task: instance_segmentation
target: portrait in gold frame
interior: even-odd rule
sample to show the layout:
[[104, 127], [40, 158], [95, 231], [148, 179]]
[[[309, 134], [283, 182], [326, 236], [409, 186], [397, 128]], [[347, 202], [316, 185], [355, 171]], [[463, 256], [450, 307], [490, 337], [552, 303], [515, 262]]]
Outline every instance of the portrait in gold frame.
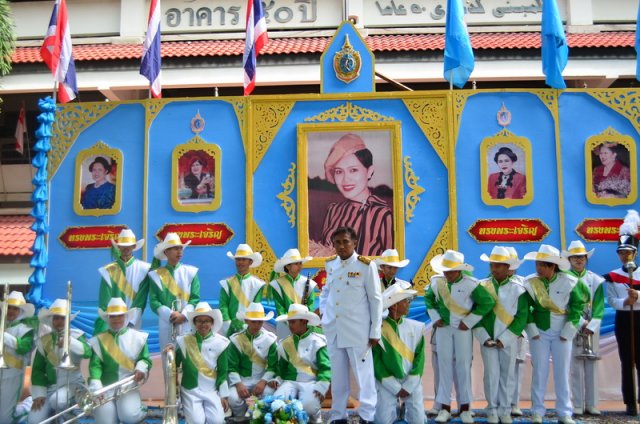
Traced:
[[588, 138], [585, 143], [585, 190], [587, 199], [590, 203], [611, 206], [634, 204], [637, 198], [637, 160], [636, 145], [632, 136], [624, 135], [610, 127], [601, 133]]
[[221, 204], [221, 150], [218, 145], [206, 142], [197, 134], [186, 143], [178, 145], [174, 148], [172, 155], [172, 206], [176, 211], [191, 212], [212, 211], [218, 209]]
[[84, 216], [94, 216], [113, 215], [119, 213], [121, 208], [121, 202], [123, 175], [123, 155], [121, 151], [111, 147], [99, 140], [95, 145], [78, 153], [75, 164], [74, 195], [74, 210], [77, 215]]
[[[310, 255], [315, 258], [304, 265], [310, 267], [323, 266], [323, 259], [335, 253], [329, 237], [335, 226], [359, 222], [355, 229], [358, 234], [359, 242], [356, 249], [359, 254], [374, 257], [389, 248], [395, 248], [404, 256], [404, 216], [400, 121], [386, 121], [382, 122], [337, 123], [318, 123], [298, 124], [298, 245], [303, 255]], [[367, 228], [376, 226], [376, 234], [366, 232]], [[369, 154], [363, 154], [362, 150], [367, 150]]]
[[517, 136], [505, 128], [495, 135], [483, 139], [480, 148], [481, 188], [480, 188], [482, 200], [485, 204], [495, 206], [502, 206], [507, 208], [526, 205], [533, 201], [533, 174], [531, 142], [525, 137]]

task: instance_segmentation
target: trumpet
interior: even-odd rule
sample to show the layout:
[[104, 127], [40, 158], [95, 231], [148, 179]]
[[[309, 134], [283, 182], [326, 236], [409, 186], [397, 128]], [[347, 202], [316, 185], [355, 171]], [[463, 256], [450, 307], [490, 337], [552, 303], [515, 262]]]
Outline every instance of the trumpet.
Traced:
[[6, 369], [10, 367], [7, 364], [4, 359], [4, 335], [6, 324], [6, 318], [8, 310], [8, 296], [9, 286], [6, 282], [4, 285], [4, 290], [2, 308], [0, 312], [0, 369]]
[[57, 369], [68, 370], [75, 369], [76, 367], [73, 363], [71, 359], [70, 352], [70, 315], [71, 305], [72, 289], [72, 285], [71, 281], [68, 281], [67, 286], [67, 304], [65, 320], [65, 324], [63, 337], [63, 347], [62, 354], [59, 365], [58, 365]]
[[175, 350], [173, 346], [168, 346], [165, 350], [164, 362], [163, 364], [166, 378], [165, 393], [165, 403], [163, 415], [163, 424], [178, 424], [179, 421], [178, 416], [179, 393], [177, 384], [178, 374], [176, 361]]

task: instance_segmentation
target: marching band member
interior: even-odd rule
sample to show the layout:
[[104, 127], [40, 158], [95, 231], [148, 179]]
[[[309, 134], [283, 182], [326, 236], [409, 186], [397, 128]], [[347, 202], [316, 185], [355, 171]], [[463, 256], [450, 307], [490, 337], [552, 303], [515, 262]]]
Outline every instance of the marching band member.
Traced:
[[238, 311], [237, 318], [245, 322], [247, 329], [231, 336], [228, 359], [229, 365], [229, 403], [234, 416], [244, 416], [247, 410], [246, 399], [253, 395], [259, 398], [273, 393], [274, 389], [266, 383], [274, 382], [270, 384], [274, 386], [277, 369], [277, 350], [276, 335], [263, 329], [264, 322], [270, 320], [273, 316], [273, 311], [265, 315], [263, 306], [259, 303], [251, 303], [244, 313]]
[[[620, 267], [604, 275], [606, 282], [606, 295], [608, 304], [616, 310], [615, 317], [615, 335], [618, 346], [618, 351], [621, 364], [621, 379], [623, 400], [626, 406], [626, 415], [637, 416], [638, 409], [634, 403], [638, 401], [634, 396], [634, 382], [640, 379], [635, 380], [633, 375], [634, 371], [640, 376], [640, 311], [640, 268], [629, 269], [628, 265], [635, 265], [635, 260], [637, 255], [638, 243], [636, 236], [638, 229], [638, 223], [633, 221], [639, 219], [636, 211], [630, 210], [620, 228], [620, 235], [617, 248], [617, 254], [621, 263]], [[631, 342], [632, 319], [633, 325], [635, 347]], [[631, 367], [632, 351], [635, 352], [634, 364], [635, 370]], [[632, 272], [632, 281], [629, 280], [629, 272]]]
[[432, 267], [439, 275], [432, 277], [430, 286], [425, 294], [425, 301], [430, 318], [437, 329], [436, 336], [438, 353], [439, 385], [436, 399], [442, 407], [435, 422], [446, 422], [450, 420], [451, 391], [453, 383], [453, 371], [456, 375], [461, 389], [459, 410], [462, 423], [472, 423], [473, 419], [469, 407], [471, 400], [470, 385], [472, 352], [472, 329], [493, 307], [495, 302], [483, 286], [474, 278], [462, 272], [472, 272], [474, 267], [464, 262], [464, 254], [448, 249], [444, 254], [435, 256], [430, 262]]
[[[299, 250], [294, 248], [286, 251], [282, 258], [278, 258], [274, 266], [275, 273], [284, 273], [286, 274], [270, 282], [270, 288], [275, 303], [276, 313], [280, 315], [286, 314], [290, 305], [294, 303], [303, 304], [313, 311], [315, 308], [315, 292], [316, 282], [311, 279], [301, 275], [302, 265], [312, 259], [310, 256], [302, 258]], [[278, 340], [282, 340], [290, 334], [288, 327], [285, 322], [278, 322], [276, 328], [276, 332]]]
[[278, 355], [278, 378], [282, 383], [278, 388], [275, 395], [290, 399], [295, 398], [300, 400], [312, 423], [322, 423], [320, 414], [321, 404], [328, 390], [332, 377], [325, 336], [310, 329], [310, 326], [318, 326], [320, 319], [315, 313], [309, 311], [305, 305], [293, 304], [289, 308], [288, 313], [277, 317], [276, 321], [281, 322], [286, 321], [290, 327], [291, 335], [284, 339], [277, 347]]
[[517, 350], [517, 340], [526, 326], [529, 312], [529, 300], [525, 288], [518, 280], [511, 277], [509, 270], [518, 266], [520, 262], [514, 262], [510, 257], [509, 251], [501, 246], [495, 246], [489, 256], [483, 253], [479, 259], [489, 263], [491, 278], [483, 279], [480, 283], [487, 291], [495, 301], [494, 309], [483, 317], [479, 324], [473, 331], [481, 346], [481, 351], [484, 367], [484, 390], [487, 403], [487, 422], [495, 424], [500, 423], [511, 423], [511, 403], [515, 382], [515, 365]]
[[383, 291], [394, 284], [399, 284], [404, 289], [409, 289], [412, 285], [408, 282], [395, 277], [399, 269], [406, 267], [410, 263], [409, 259], [400, 260], [399, 254], [396, 249], [388, 249], [384, 251], [380, 257], [375, 259], [374, 261], [382, 274], [380, 280], [382, 285], [381, 290]]
[[[124, 301], [120, 297], [111, 299], [107, 306], [106, 311], [98, 310], [102, 318], [108, 325], [108, 329], [90, 339], [89, 343], [93, 350], [89, 365], [89, 388], [91, 392], [134, 375], [134, 381], [140, 385], [147, 377], [152, 364], [147, 345], [148, 334], [128, 327], [129, 311]], [[94, 413], [96, 423], [110, 424], [121, 421], [127, 424], [141, 422], [146, 418], [147, 409], [141, 400], [139, 389], [134, 389], [96, 409]]]
[[[84, 380], [80, 367], [81, 359], [90, 359], [92, 351], [82, 331], [75, 329], [70, 329], [69, 356], [74, 367], [70, 369], [58, 368], [63, 357], [63, 347], [67, 310], [67, 299], [56, 299], [49, 309], [42, 309], [39, 314], [40, 322], [45, 324], [52, 329], [37, 339], [36, 344], [36, 352], [32, 366], [31, 381], [31, 392], [33, 399], [32, 407], [28, 419], [29, 423], [37, 424], [54, 414], [67, 408], [74, 403], [76, 389], [84, 385]], [[73, 320], [77, 314], [73, 314], [69, 316]]]
[[564, 272], [570, 268], [569, 262], [561, 256], [559, 250], [543, 243], [536, 252], [527, 253], [523, 259], [535, 261], [536, 273], [526, 277], [525, 287], [532, 299], [531, 313], [527, 327], [533, 366], [532, 389], [532, 423], [542, 423], [545, 412], [544, 397], [549, 371], [549, 359], [552, 358], [556, 402], [556, 410], [561, 424], [573, 424], [572, 414], [573, 410], [569, 390], [569, 374], [572, 340], [578, 330], [580, 318], [585, 304], [578, 285], [578, 279]]
[[163, 242], [154, 247], [154, 256], [160, 260], [166, 260], [167, 264], [150, 272], [149, 276], [154, 284], [151, 284], [150, 293], [150, 304], [152, 309], [159, 317], [159, 336], [161, 349], [169, 343], [174, 326], [176, 326], [177, 335], [185, 334], [189, 332], [191, 328], [186, 315], [193, 310], [195, 305], [200, 301], [200, 282], [197, 274], [198, 268], [181, 263], [184, 251], [191, 241], [183, 243], [177, 233], [167, 233]]
[[[527, 356], [527, 344], [526, 333], [524, 330], [517, 339], [516, 344], [516, 360], [514, 376], [514, 390], [511, 399], [511, 416], [522, 416], [523, 412], [519, 407], [520, 401], [522, 369]], [[506, 248], [513, 263], [509, 270], [510, 277], [523, 285], [525, 281], [523, 277], [517, 274], [517, 270], [523, 261], [519, 260], [518, 254], [515, 248], [508, 246]]]
[[370, 352], [371, 347], [377, 344], [381, 336], [382, 310], [381, 285], [375, 264], [369, 259], [359, 255], [354, 251], [359, 239], [355, 230], [349, 227], [339, 227], [332, 235], [333, 245], [337, 255], [328, 259], [325, 266], [328, 275], [320, 297], [320, 310], [322, 314], [322, 328], [327, 340], [327, 347], [333, 373], [331, 381], [333, 418], [335, 424], [347, 424], [347, 403], [350, 392], [349, 369], [353, 371], [359, 387], [359, 403], [358, 412], [360, 423], [368, 423], [373, 421], [377, 399], [373, 362]]
[[223, 423], [225, 419], [225, 411], [229, 409], [228, 398], [228, 347], [230, 343], [228, 339], [218, 333], [222, 326], [223, 321], [221, 313], [218, 309], [212, 309], [207, 302], [199, 302], [194, 310], [188, 314], [191, 321], [196, 331], [192, 334], [178, 336], [177, 341], [176, 363], [182, 366], [181, 395], [186, 422], [192, 424], [216, 424]]
[[23, 385], [24, 371], [29, 362], [34, 343], [33, 329], [21, 321], [27, 318], [33, 317], [35, 306], [26, 302], [22, 293], [13, 290], [6, 299], [8, 304], [4, 337], [4, 348], [3, 357], [9, 368], [0, 370], [0, 423], [12, 423], [16, 417], [16, 405], [19, 400]]
[[374, 366], [378, 396], [375, 419], [375, 423], [394, 423], [397, 418], [397, 405], [398, 399], [402, 400], [405, 406], [405, 420], [410, 423], [423, 423], [425, 419], [421, 379], [423, 374], [425, 354], [425, 344], [423, 332], [424, 324], [415, 320], [404, 318], [408, 313], [410, 304], [417, 292], [413, 290], [403, 289], [400, 284], [393, 284], [382, 293], [384, 309], [388, 309], [388, 315], [382, 324], [382, 338], [380, 343], [373, 348]]
[[260, 302], [262, 298], [262, 288], [266, 283], [250, 273], [250, 268], [257, 268], [262, 262], [262, 255], [258, 252], [254, 252], [248, 244], [239, 244], [235, 253], [227, 252], [227, 257], [235, 261], [236, 274], [220, 281], [221, 289], [219, 299], [219, 307], [224, 321], [221, 334], [229, 336], [243, 329], [244, 323], [237, 319], [237, 312], [244, 312], [251, 302]]
[[[146, 306], [149, 288], [147, 276], [151, 265], [134, 257], [133, 253], [141, 248], [144, 244], [144, 239], [138, 240], [132, 230], [125, 228], [119, 234], [116, 240], [111, 240], [112, 245], [119, 250], [120, 256], [113, 262], [98, 269], [101, 279], [100, 284], [98, 305], [100, 309], [105, 310], [109, 301], [116, 296], [124, 300], [132, 314], [130, 325], [139, 330], [141, 324], [141, 317]], [[98, 334], [106, 330], [107, 325], [99, 316], [95, 322], [94, 334]]]
[[597, 355], [599, 350], [600, 326], [604, 313], [604, 278], [586, 269], [586, 265], [594, 250], [588, 251], [581, 241], [572, 241], [567, 251], [562, 251], [562, 256], [569, 260], [571, 267], [569, 273], [579, 279], [583, 283], [578, 285], [583, 292], [583, 296], [587, 302], [582, 313], [583, 320], [580, 331], [585, 337], [576, 337], [573, 347], [573, 352], [571, 360], [571, 379], [573, 410], [574, 414], [579, 415], [586, 413], [592, 415], [601, 415], [597, 407], [598, 399], [597, 376], [597, 360], [593, 359], [582, 358], [578, 357], [583, 351], [583, 345], [585, 338], [590, 336], [592, 341], [592, 351]]

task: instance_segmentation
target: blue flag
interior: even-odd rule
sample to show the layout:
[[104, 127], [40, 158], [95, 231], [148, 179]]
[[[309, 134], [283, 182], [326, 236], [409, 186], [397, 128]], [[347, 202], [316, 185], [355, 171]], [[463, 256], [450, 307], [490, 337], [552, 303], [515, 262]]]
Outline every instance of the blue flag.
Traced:
[[568, 47], [563, 26], [557, 5], [556, 0], [544, 0], [542, 14], [542, 62], [543, 72], [546, 77], [546, 84], [554, 88], [561, 89], [567, 88], [565, 82], [562, 76], [562, 72], [566, 66], [568, 59]]
[[467, 28], [464, 19], [464, 11], [462, 0], [447, 0], [446, 24], [445, 35], [444, 70], [444, 78], [458, 88], [462, 88], [468, 80], [475, 66], [474, 56]]
[[638, 12], [636, 24], [636, 31], [635, 48], [637, 56], [636, 73], [636, 77], [639, 82], [640, 80], [640, 3], [638, 7]]

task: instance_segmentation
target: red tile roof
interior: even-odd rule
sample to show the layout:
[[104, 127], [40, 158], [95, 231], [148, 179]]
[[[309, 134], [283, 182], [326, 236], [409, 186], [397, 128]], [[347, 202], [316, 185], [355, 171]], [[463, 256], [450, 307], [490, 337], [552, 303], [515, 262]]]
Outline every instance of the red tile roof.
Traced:
[[[244, 49], [244, 40], [208, 40], [198, 41], [162, 42], [162, 54], [164, 58], [231, 56], [241, 56]], [[365, 39], [372, 52], [399, 51], [435, 51], [444, 49], [444, 34], [414, 34], [412, 35], [371, 35]], [[537, 49], [541, 47], [540, 34], [535, 31], [525, 33], [475, 33], [471, 35], [473, 48], [478, 50], [499, 49]], [[141, 58], [142, 44], [87, 44], [73, 46], [75, 61], [121, 60]], [[568, 45], [573, 48], [594, 48], [633, 47], [635, 34], [631, 31], [621, 32], [577, 33], [568, 34]], [[329, 40], [329, 37], [313, 37], [309, 38], [286, 38], [270, 39], [261, 54], [268, 55], [322, 53]], [[39, 47], [18, 47], [12, 57], [13, 64], [42, 62], [39, 53]]]
[[30, 228], [34, 221], [33, 217], [26, 215], [9, 215], [5, 216], [0, 216], [0, 256], [28, 256], [32, 255], [31, 248], [35, 239], [35, 234]]

